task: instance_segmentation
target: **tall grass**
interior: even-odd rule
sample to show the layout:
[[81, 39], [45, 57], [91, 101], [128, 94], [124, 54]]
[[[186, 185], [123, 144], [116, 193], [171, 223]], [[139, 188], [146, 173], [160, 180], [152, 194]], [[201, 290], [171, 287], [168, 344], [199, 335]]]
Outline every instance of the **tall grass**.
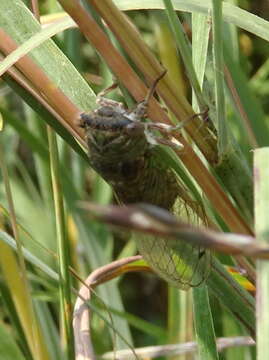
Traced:
[[[186, 292], [170, 287], [154, 275], [146, 275], [150, 268], [141, 260], [131, 258], [124, 264], [118, 260], [136, 254], [136, 247], [128, 232], [119, 231], [89, 217], [78, 204], [81, 200], [105, 206], [115, 201], [112, 188], [90, 168], [83, 131], [78, 125], [79, 113], [96, 108], [95, 94], [110, 84], [114, 75], [119, 81], [122, 95], [117, 91], [112, 95], [131, 106], [144, 99], [148, 88], [165, 67], [168, 73], [158, 84], [157, 91], [161, 103], [155, 98], [150, 101], [148, 114], [151, 121], [173, 124], [183, 123], [183, 129], [174, 135], [184, 145], [183, 150], [173, 151], [166, 147], [157, 147], [156, 155], [173, 169], [186, 191], [183, 197], [202, 208], [209, 227], [215, 231], [241, 234], [246, 242], [256, 234], [260, 248], [267, 247], [267, 148], [269, 136], [268, 117], [268, 22], [231, 2], [190, 0], [186, 1], [168, 0], [142, 1], [112, 0], [60, 0], [28, 3], [20, 0], [0, 1], [0, 72], [2, 76], [0, 106], [3, 122], [0, 138], [1, 164], [0, 203], [1, 208], [0, 253], [1, 285], [0, 320], [0, 357], [7, 359], [86, 359], [85, 348], [93, 344], [89, 356], [122, 349], [115, 357], [133, 357], [137, 353], [144, 357], [171, 356], [186, 359], [198, 357], [202, 359], [263, 359], [268, 344], [262, 340], [268, 331], [267, 306], [267, 261], [259, 259], [257, 266], [251, 256], [246, 258], [236, 236], [230, 249], [239, 248], [235, 255], [214, 253], [211, 274], [202, 287]], [[76, 299], [84, 306], [85, 325], [82, 348], [75, 354], [71, 320]], [[209, 108], [206, 121], [198, 117], [183, 122], [197, 112], [204, 112]], [[97, 288], [89, 294], [84, 281], [95, 268], [99, 270], [85, 281]], [[258, 282], [257, 293], [257, 320], [255, 320], [255, 278]], [[187, 218], [183, 211], [182, 218], [192, 223], [198, 217], [192, 214]], [[121, 275], [131, 271], [140, 271], [142, 275]], [[253, 346], [257, 328], [257, 357]], [[160, 345], [156, 348], [136, 349], [147, 345]], [[90, 331], [87, 322], [89, 308], [91, 312]], [[253, 176], [253, 149], [255, 153], [255, 171]], [[106, 358], [114, 357], [115, 353], [107, 353]], [[229, 348], [223, 351], [223, 342]]]

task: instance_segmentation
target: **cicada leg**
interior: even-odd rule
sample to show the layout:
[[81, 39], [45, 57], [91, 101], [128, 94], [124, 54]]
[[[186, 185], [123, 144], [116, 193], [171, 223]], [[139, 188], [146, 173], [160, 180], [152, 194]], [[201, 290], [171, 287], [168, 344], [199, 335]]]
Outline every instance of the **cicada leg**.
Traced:
[[[159, 123], [149, 122], [145, 124], [145, 135], [149, 143], [154, 144], [152, 145], [161, 144], [166, 145], [176, 149], [179, 150], [183, 149], [184, 146], [176, 139], [172, 136], [173, 132], [181, 130], [186, 124], [187, 123], [193, 119], [200, 116], [202, 117], [205, 122], [208, 116], [208, 107], [206, 110], [200, 113], [197, 113], [193, 115], [186, 119], [178, 125], [174, 126], [163, 123]], [[166, 138], [158, 137], [157, 137], [150, 131], [151, 129], [160, 131]]]
[[105, 106], [114, 107], [112, 108], [122, 114], [126, 112], [126, 109], [123, 104], [114, 100], [106, 98], [105, 97], [108, 93], [114, 90], [118, 85], [117, 81], [114, 81], [109, 87], [103, 90], [98, 94], [96, 99], [96, 103], [102, 107]]

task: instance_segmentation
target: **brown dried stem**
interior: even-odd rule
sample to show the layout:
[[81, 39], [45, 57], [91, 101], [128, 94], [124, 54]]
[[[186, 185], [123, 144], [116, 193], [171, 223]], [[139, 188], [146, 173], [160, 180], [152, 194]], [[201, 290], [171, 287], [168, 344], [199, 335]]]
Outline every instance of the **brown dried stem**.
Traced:
[[180, 241], [185, 241], [196, 246], [201, 246], [215, 251], [232, 255], [243, 255], [255, 258], [269, 259], [269, 247], [258, 244], [252, 236], [229, 233], [222, 233], [205, 228], [195, 227], [179, 220], [175, 217], [165, 210], [152, 205], [142, 204], [123, 206], [117, 206], [113, 205], [107, 206], [98, 205], [86, 202], [80, 202], [80, 206], [84, 209], [89, 211], [90, 215], [106, 223], [117, 226], [140, 232], [145, 232], [155, 236], [170, 238]]
[[[144, 347], [135, 349], [136, 354], [141, 358], [149, 358], [170, 357], [196, 352], [198, 347], [196, 342], [187, 342], [187, 343], [152, 346]], [[218, 351], [233, 347], [248, 346], [255, 346], [255, 341], [251, 337], [245, 336], [236, 337], [218, 338], [216, 342]], [[106, 360], [114, 360], [116, 355], [117, 360], [129, 360], [133, 358], [133, 353], [129, 350], [120, 350], [115, 353], [111, 352], [106, 353], [101, 356], [101, 359]]]

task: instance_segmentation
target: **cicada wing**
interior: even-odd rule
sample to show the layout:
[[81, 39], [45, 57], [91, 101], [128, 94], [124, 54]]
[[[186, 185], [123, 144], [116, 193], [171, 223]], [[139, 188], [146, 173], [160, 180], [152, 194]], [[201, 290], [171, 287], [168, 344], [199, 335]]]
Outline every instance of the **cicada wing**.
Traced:
[[162, 238], [149, 235], [136, 235], [136, 240], [138, 248], [144, 259], [155, 272], [162, 278], [172, 285], [185, 290], [191, 287], [199, 286], [201, 284], [206, 280], [210, 272], [211, 258], [210, 252], [198, 246], [193, 246], [180, 239]]
[[198, 286], [205, 281], [210, 270], [210, 253], [198, 247], [191, 246], [179, 239], [168, 239], [156, 237], [148, 235], [136, 235], [136, 241], [139, 251], [145, 260], [156, 273], [170, 284], [174, 286], [185, 290], [191, 287]]

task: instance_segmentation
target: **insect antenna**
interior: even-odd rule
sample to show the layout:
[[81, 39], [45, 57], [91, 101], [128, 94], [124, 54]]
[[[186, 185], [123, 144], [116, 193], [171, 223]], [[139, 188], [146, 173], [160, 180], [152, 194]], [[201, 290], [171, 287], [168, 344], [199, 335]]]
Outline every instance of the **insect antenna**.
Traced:
[[113, 81], [112, 85], [111, 85], [103, 90], [97, 95], [97, 99], [104, 97], [106, 94], [114, 90], [114, 89], [118, 87], [118, 83], [116, 79], [115, 81]]
[[164, 77], [167, 72], [166, 68], [154, 81], [147, 94], [144, 101], [145, 105], [148, 105], [150, 99], [153, 95], [156, 89], [156, 87], [159, 81]]

